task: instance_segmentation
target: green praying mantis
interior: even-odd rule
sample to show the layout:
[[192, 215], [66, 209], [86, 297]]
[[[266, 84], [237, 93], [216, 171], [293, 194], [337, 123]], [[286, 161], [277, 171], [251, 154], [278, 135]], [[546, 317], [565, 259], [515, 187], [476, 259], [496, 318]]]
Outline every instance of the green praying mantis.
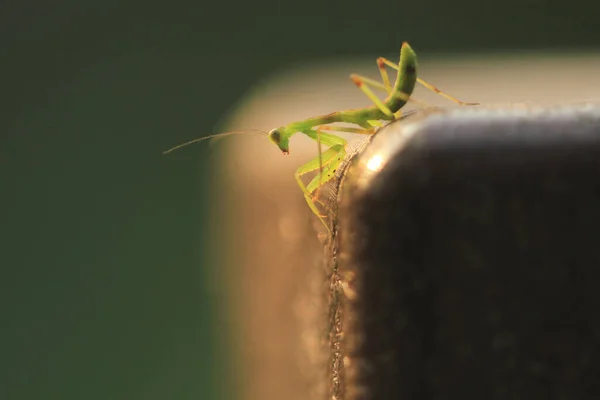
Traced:
[[[399, 63], [396, 64], [382, 57], [376, 59], [382, 83], [353, 73], [350, 77], [353, 83], [375, 104], [369, 107], [340, 111], [309, 118], [273, 129], [269, 132], [253, 132], [268, 136], [269, 140], [279, 148], [283, 154], [289, 154], [290, 149], [289, 144], [290, 138], [297, 133], [301, 133], [316, 141], [319, 149], [319, 155], [296, 170], [295, 178], [309, 207], [329, 231], [329, 227], [316, 205], [318, 189], [332, 179], [346, 155], [347, 140], [330, 132], [344, 132], [371, 135], [383, 121], [393, 121], [401, 116], [401, 108], [408, 102], [417, 82], [429, 89], [460, 105], [475, 105], [479, 103], [467, 103], [450, 96], [417, 76], [417, 56], [408, 43], [404, 42], [401, 47]], [[227, 132], [198, 138], [171, 148], [162, 154], [166, 154], [180, 148], [196, 142], [226, 135], [238, 134], [243, 132]], [[386, 65], [398, 71], [393, 87], [387, 72]], [[306, 186], [300, 177], [312, 171], [319, 171]], [[379, 99], [371, 89], [371, 87], [385, 91], [388, 96], [383, 100]], [[335, 123], [343, 123], [356, 125], [359, 127], [352, 127], [329, 125]], [[321, 145], [329, 146], [327, 150], [322, 151]]]

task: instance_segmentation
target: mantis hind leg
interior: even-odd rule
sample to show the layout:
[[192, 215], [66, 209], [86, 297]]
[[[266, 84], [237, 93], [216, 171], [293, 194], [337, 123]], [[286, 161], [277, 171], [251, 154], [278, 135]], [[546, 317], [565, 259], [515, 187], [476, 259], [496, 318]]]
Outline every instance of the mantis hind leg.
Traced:
[[[379, 109], [379, 110], [390, 118], [396, 119], [402, 117], [402, 112], [399, 110], [394, 113], [372, 92], [369, 86], [385, 91], [388, 95], [392, 94], [393, 90], [386, 67], [388, 63], [393, 64], [383, 57], [379, 57], [377, 60], [377, 64], [381, 77], [383, 83], [378, 82], [369, 78], [355, 74], [352, 74], [350, 77], [355, 85], [359, 87]], [[407, 101], [412, 100], [410, 95], [402, 93], [395, 93], [395, 96]], [[397, 71], [398, 67], [394, 64], [393, 66]]]
[[[384, 83], [377, 82], [369, 78], [354, 74], [350, 75], [354, 84], [360, 88], [379, 109], [384, 114], [391, 119], [399, 119], [402, 115], [402, 111], [400, 110], [393, 112], [377, 97], [369, 87], [370, 86], [383, 90], [384, 90], [390, 94], [392, 93], [391, 85], [388, 90], [390, 84], [388, 75], [384, 68], [380, 69]], [[416, 100], [411, 96], [405, 93], [395, 91], [394, 96], [399, 98], [407, 102], [410, 101], [423, 104], [427, 106], [424, 102]]]
[[385, 88], [387, 93], [390, 94], [392, 91], [392, 86], [387, 72], [386, 65], [384, 61], [383, 62], [384, 58], [380, 57], [377, 60], [377, 65]]
[[354, 74], [350, 77], [355, 76], [361, 80], [365, 83], [370, 85], [374, 87], [385, 91], [388, 95], [392, 93], [393, 88], [387, 72], [386, 65], [385, 61], [387, 61], [384, 57], [379, 57], [376, 62], [381, 76], [382, 83], [376, 81], [366, 77]]
[[[450, 95], [444, 92], [438, 88], [433, 85], [428, 83], [420, 78], [417, 78], [417, 82], [419, 83], [428, 89], [460, 105], [477, 105], [480, 103], [474, 103], [461, 101]], [[400, 67], [395, 63], [387, 59], [380, 57], [378, 60], [378, 65], [387, 65], [396, 70]]]
[[350, 77], [353, 82], [377, 107], [383, 114], [392, 119], [394, 118], [394, 113], [384, 104], [382, 100], [377, 97], [370, 88], [369, 85], [388, 91], [385, 85], [365, 77], [360, 76], [353, 73]]
[[471, 102], [465, 102], [457, 99], [443, 92], [438, 88], [434, 86], [419, 78], [417, 78], [417, 82], [429, 89], [442, 96], [460, 105], [479, 105], [479, 103]]

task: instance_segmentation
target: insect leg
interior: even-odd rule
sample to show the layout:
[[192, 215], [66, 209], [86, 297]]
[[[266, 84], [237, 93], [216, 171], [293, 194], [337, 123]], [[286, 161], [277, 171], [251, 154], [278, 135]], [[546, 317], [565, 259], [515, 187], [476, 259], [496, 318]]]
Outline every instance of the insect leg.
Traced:
[[364, 134], [371, 134], [374, 132], [373, 129], [358, 128], [346, 127], [326, 125], [322, 125], [316, 130], [320, 132], [326, 131], [345, 132], [349, 133]]
[[380, 56], [377, 60], [377, 65], [380, 72], [381, 77], [385, 87], [388, 94], [392, 92], [392, 88], [387, 71], [385, 61], [384, 63], [385, 58], [381, 57]]
[[391, 118], [395, 117], [392, 112], [371, 90], [368, 85], [370, 84], [373, 86], [385, 89], [385, 86], [382, 84], [360, 76], [353, 73], [350, 77], [355, 85], [359, 87], [372, 102], [380, 109], [382, 113]]
[[[324, 131], [337, 132], [342, 132], [360, 134], [373, 134], [374, 130], [372, 127], [368, 128], [360, 128], [344, 127], [328, 125], [321, 125], [316, 130], [317, 140], [319, 144], [319, 157], [321, 160], [320, 145], [320, 138], [324, 133]], [[318, 170], [320, 174], [316, 176], [320, 179], [328, 173], [323, 173], [324, 167], [322, 162], [320, 159]], [[313, 201], [316, 201], [321, 203], [318, 199], [319, 195], [318, 190], [324, 182], [320, 182], [316, 187], [316, 192], [312, 196]], [[338, 143], [344, 146], [345, 150], [345, 140], [337, 136], [332, 135], [328, 135], [329, 139], [333, 137], [338, 139]], [[311, 194], [314, 190], [310, 190]]]
[[[333, 175], [328, 176], [326, 173], [323, 177], [323, 171], [327, 170], [329, 163], [338, 161], [339, 158], [345, 156], [345, 143], [343, 144], [336, 144], [321, 154], [321, 157], [318, 157], [299, 167], [294, 176], [299, 186], [303, 193], [308, 206], [327, 228], [328, 227], [318, 209], [315, 204], [312, 193], [317, 187], [316, 183], [321, 185], [331, 179]], [[323, 165], [323, 169], [311, 182], [308, 187], [301, 181], [301, 176], [309, 172], [317, 170], [320, 168], [320, 158]]]
[[323, 166], [323, 170], [318, 175], [314, 177], [311, 181], [306, 187], [308, 192], [312, 193], [319, 189], [323, 184], [334, 178], [337, 171], [337, 169], [344, 159], [346, 154], [345, 148], [340, 145], [328, 149], [331, 150], [336, 154], [332, 157], [327, 165]]
[[419, 78], [417, 78], [417, 82], [418, 82], [422, 85], [438, 94], [460, 105], [477, 105], [480, 103], [464, 102], [453, 97], [441, 91], [441, 90], [434, 86]]
[[[364, 83], [386, 92], [389, 94], [391, 92], [391, 88], [388, 89], [385, 84], [364, 76], [356, 74], [351, 74], [351, 79], [355, 80], [354, 79], [353, 77], [357, 77], [358, 78]], [[389, 82], [389, 77], [388, 80]]]

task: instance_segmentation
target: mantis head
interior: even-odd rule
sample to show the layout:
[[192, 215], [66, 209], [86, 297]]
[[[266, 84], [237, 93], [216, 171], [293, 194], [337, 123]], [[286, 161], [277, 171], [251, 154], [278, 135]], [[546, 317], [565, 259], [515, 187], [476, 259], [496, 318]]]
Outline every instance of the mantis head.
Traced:
[[279, 147], [283, 154], [289, 154], [289, 139], [290, 135], [283, 126], [280, 128], [276, 128], [271, 130], [268, 135], [270, 141]]

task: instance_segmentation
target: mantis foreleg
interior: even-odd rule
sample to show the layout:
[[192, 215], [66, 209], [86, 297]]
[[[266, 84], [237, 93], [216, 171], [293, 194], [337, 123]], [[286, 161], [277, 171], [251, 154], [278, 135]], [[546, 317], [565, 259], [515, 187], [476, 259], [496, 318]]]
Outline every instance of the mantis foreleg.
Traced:
[[[295, 174], [296, 180], [304, 195], [306, 201], [308, 205], [313, 212], [327, 228], [329, 228], [315, 204], [315, 200], [312, 194], [318, 187], [330, 180], [335, 176], [335, 171], [345, 156], [345, 140], [340, 138], [344, 143], [334, 145], [314, 159], [299, 167]], [[311, 181], [307, 187], [303, 182], [300, 177], [305, 174], [320, 169], [320, 172]]]

